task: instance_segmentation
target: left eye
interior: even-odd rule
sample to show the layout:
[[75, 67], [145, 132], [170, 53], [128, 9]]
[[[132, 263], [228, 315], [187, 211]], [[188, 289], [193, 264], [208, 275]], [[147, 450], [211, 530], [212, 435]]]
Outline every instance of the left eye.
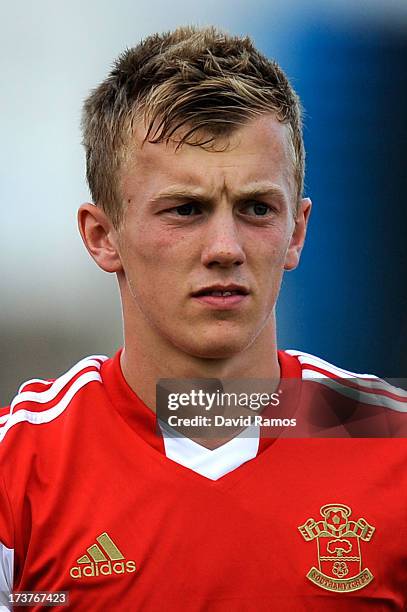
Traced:
[[270, 207], [266, 204], [259, 202], [255, 202], [250, 204], [245, 207], [245, 211], [249, 212], [249, 214], [252, 210], [252, 213], [256, 216], [266, 216], [270, 211]]

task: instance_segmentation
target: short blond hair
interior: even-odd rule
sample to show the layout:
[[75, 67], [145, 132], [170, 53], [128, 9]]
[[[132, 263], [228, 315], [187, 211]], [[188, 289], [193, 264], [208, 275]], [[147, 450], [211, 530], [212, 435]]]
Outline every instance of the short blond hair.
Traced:
[[118, 58], [107, 78], [89, 95], [84, 104], [82, 120], [83, 142], [86, 152], [87, 179], [93, 199], [109, 216], [117, 227], [121, 222], [123, 205], [118, 184], [118, 177], [125, 149], [130, 141], [135, 122], [143, 118], [147, 128], [145, 142], [168, 142], [182, 127], [182, 136], [179, 140], [178, 147], [185, 143], [201, 146], [211, 146], [219, 136], [226, 136], [256, 116], [273, 113], [279, 121], [288, 125], [290, 134], [290, 148], [292, 152], [296, 203], [301, 199], [303, 189], [305, 157], [302, 133], [301, 105], [298, 97], [281, 68], [258, 51], [249, 37], [232, 36], [212, 26], [202, 28], [187, 25], [173, 31], [149, 36], [135, 47], [127, 50]]

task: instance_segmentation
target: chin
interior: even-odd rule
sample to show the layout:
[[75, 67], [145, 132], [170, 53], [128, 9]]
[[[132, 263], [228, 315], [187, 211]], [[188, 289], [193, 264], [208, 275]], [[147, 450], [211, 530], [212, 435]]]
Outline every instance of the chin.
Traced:
[[195, 337], [192, 342], [178, 345], [184, 352], [194, 357], [209, 359], [225, 359], [230, 358], [242, 352], [250, 346], [254, 338], [236, 334], [232, 336], [228, 334], [222, 337], [222, 334], [218, 334], [217, 337]]

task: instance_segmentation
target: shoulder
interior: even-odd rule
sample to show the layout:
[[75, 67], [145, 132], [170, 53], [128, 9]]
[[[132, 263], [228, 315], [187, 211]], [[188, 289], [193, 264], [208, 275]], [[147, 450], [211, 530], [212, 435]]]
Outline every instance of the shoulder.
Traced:
[[72, 402], [78, 395], [81, 389], [93, 382], [101, 382], [100, 370], [102, 365], [108, 358], [104, 356], [91, 356], [83, 359], [76, 364], [65, 373], [54, 380], [31, 379], [21, 385], [15, 397], [9, 407], [0, 409], [0, 442], [4, 441], [10, 431], [16, 431], [21, 429], [21, 424], [40, 425], [54, 421], [63, 415]]
[[312, 354], [302, 351], [291, 349], [283, 351], [286, 353], [297, 358], [302, 367], [303, 375], [313, 376], [309, 373], [314, 371], [324, 375], [331, 375], [332, 377], [345, 378], [351, 378], [355, 377], [376, 380], [380, 380], [378, 377], [372, 374], [363, 374], [344, 369]]
[[286, 350], [285, 352], [298, 360], [301, 366], [302, 376], [302, 381], [311, 381], [334, 391], [351, 400], [368, 405], [388, 409], [402, 413], [407, 413], [407, 392], [372, 374], [354, 372], [335, 365], [312, 354], [296, 350]]

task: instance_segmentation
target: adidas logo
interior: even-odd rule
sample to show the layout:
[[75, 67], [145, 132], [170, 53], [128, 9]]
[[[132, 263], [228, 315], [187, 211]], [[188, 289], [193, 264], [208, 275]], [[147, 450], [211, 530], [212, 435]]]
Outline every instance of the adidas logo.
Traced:
[[123, 555], [106, 532], [96, 538], [98, 544], [94, 544], [87, 549], [87, 553], [77, 559], [78, 565], [71, 568], [70, 573], [71, 577], [75, 579], [83, 577], [88, 577], [104, 575], [131, 573], [137, 569], [134, 560], [126, 561]]

